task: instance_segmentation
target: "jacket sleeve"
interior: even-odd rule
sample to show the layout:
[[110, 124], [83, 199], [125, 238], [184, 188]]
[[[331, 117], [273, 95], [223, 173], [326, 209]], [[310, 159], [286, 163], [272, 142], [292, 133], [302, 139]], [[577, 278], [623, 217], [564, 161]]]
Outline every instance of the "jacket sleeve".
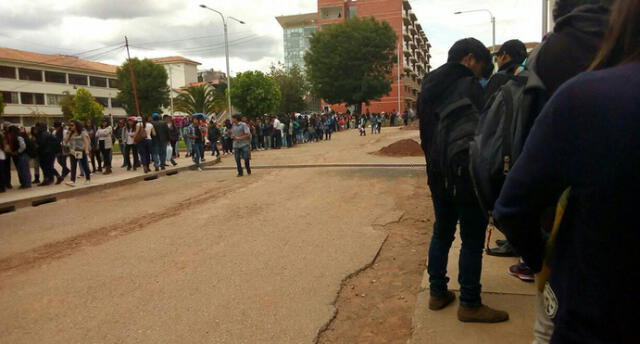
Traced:
[[569, 91], [558, 92], [549, 102], [536, 122], [525, 144], [523, 152], [510, 172], [494, 209], [494, 217], [498, 226], [505, 234], [508, 240], [522, 256], [527, 265], [536, 272], [540, 271], [543, 262], [544, 246], [540, 219], [546, 209], [555, 205], [562, 191], [569, 186], [567, 171], [572, 157], [576, 153], [572, 147], [572, 133], [577, 129], [572, 126]]

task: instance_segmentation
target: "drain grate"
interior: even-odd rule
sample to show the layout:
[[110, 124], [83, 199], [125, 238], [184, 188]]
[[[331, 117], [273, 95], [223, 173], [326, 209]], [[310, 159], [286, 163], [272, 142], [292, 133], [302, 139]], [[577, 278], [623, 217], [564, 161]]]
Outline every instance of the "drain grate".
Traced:
[[150, 181], [158, 179], [158, 175], [151, 175], [153, 176], [149, 176], [145, 178], [144, 177], [144, 181]]
[[0, 208], [0, 214], [3, 214], [12, 212], [16, 210], [16, 207], [12, 205], [13, 206], [9, 206]]

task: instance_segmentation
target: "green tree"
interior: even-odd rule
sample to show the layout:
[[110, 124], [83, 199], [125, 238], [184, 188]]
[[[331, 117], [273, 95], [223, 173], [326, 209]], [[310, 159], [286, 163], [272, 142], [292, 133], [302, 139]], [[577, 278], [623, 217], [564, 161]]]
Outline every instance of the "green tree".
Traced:
[[4, 101], [2, 93], [0, 93], [0, 115], [4, 113], [5, 104]]
[[214, 106], [215, 112], [219, 114], [227, 110], [228, 106], [227, 93], [226, 95], [227, 87], [227, 83], [220, 83], [215, 85], [214, 86], [215, 90], [214, 95]]
[[305, 99], [310, 89], [304, 75], [303, 71], [298, 65], [294, 65], [288, 72], [280, 62], [278, 65], [272, 65], [269, 76], [275, 80], [281, 93], [281, 99], [277, 108], [279, 112], [284, 113], [299, 112], [304, 110], [306, 106]]
[[280, 91], [277, 84], [274, 79], [259, 71], [249, 71], [240, 73], [231, 81], [231, 96], [233, 106], [239, 109], [245, 115], [251, 118], [276, 111], [281, 97]]
[[203, 84], [201, 85], [188, 87], [185, 91], [186, 92], [179, 95], [175, 98], [175, 110], [190, 114], [197, 113], [201, 113], [210, 114], [215, 112], [215, 91], [213, 87], [208, 84]]
[[74, 96], [69, 93], [68, 91], [64, 91], [63, 93], [63, 97], [60, 99], [59, 104], [60, 105], [63, 116], [63, 121], [66, 122], [70, 121], [73, 117], [73, 112], [75, 104], [74, 103]]
[[396, 53], [396, 33], [386, 21], [378, 21], [373, 18], [353, 18], [340, 23], [325, 26], [311, 37], [309, 51], [305, 54], [306, 72], [312, 86], [312, 92], [332, 104], [344, 103], [356, 106], [356, 111], [360, 112], [362, 103], [368, 103], [372, 100], [378, 99], [390, 92], [392, 83], [391, 78], [393, 65], [397, 58]]
[[73, 112], [73, 120], [84, 121], [91, 119], [94, 123], [98, 123], [104, 116], [103, 112], [104, 108], [101, 104], [95, 101], [95, 99], [89, 91], [83, 88], [79, 88], [73, 98], [74, 99]]
[[118, 86], [119, 92], [117, 97], [128, 114], [136, 114], [136, 108], [129, 68], [132, 66], [134, 74], [139, 104], [141, 114], [146, 115], [153, 113], [162, 113], [161, 108], [169, 105], [169, 88], [167, 85], [168, 75], [164, 67], [147, 59], [141, 60], [134, 58], [129, 61], [125, 62], [121, 67], [117, 68]]

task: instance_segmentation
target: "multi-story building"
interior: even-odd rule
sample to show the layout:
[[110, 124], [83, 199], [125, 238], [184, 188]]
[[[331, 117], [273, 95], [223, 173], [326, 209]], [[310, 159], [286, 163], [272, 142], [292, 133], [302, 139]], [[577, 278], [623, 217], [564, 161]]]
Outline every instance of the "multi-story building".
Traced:
[[76, 57], [56, 54], [52, 55], [31, 52], [0, 47], [0, 88], [5, 104], [4, 114], [0, 116], [2, 121], [8, 121], [31, 127], [36, 121], [46, 121], [50, 123], [54, 120], [62, 119], [62, 112], [59, 103], [64, 91], [74, 94], [79, 87], [87, 89], [104, 107], [104, 116], [122, 117], [126, 115], [124, 110], [116, 98], [118, 92], [116, 74], [116, 66], [80, 59]]
[[[197, 66], [201, 65], [201, 63], [179, 56], [168, 56], [170, 57], [153, 58], [149, 59], [154, 62], [161, 65], [166, 69], [168, 76], [167, 84], [170, 88], [170, 96], [172, 100], [180, 93], [179, 89], [188, 85], [198, 82], [198, 75]], [[174, 114], [173, 108], [171, 107], [162, 110], [166, 113]]]
[[318, 18], [318, 13], [309, 13], [305, 14], [275, 17], [283, 28], [284, 58], [285, 69], [288, 70], [296, 64], [304, 70], [304, 54], [309, 46], [309, 40], [312, 34], [316, 32], [317, 28], [316, 22]]
[[[390, 93], [364, 107], [363, 110], [377, 113], [382, 112], [403, 111], [411, 109], [415, 110], [417, 98], [424, 75], [431, 70], [430, 59], [430, 50], [431, 46], [408, 0], [318, 0], [318, 13], [281, 17], [277, 18], [285, 30], [284, 38], [285, 44], [285, 63], [296, 61], [297, 54], [289, 57], [287, 30], [291, 27], [309, 27], [313, 24], [319, 30], [324, 26], [344, 21], [354, 17], [373, 17], [379, 20], [387, 21], [396, 33], [398, 61], [394, 66], [392, 76], [392, 89]], [[337, 111], [344, 111], [345, 107], [341, 105], [330, 106]], [[308, 46], [308, 37], [306, 44], [299, 54], [303, 55]], [[299, 62], [304, 63], [301, 56]]]
[[215, 85], [227, 82], [226, 73], [212, 69], [207, 70], [199, 70], [197, 73], [197, 82], [206, 82], [212, 85]]

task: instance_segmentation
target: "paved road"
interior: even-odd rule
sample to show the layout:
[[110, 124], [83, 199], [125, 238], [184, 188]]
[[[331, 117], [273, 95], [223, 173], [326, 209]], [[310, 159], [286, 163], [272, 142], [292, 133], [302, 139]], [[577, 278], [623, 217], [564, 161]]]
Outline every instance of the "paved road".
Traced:
[[[415, 176], [400, 169], [370, 169], [320, 168], [259, 170], [251, 177], [236, 178], [233, 171], [190, 172], [64, 200], [37, 208], [26, 208], [0, 217], [0, 343], [310, 343], [335, 312], [333, 305], [342, 279], [372, 261], [387, 234], [371, 226], [390, 213], [398, 212], [398, 200], [408, 197], [418, 187]], [[333, 141], [305, 145], [294, 149], [256, 153], [253, 159], [255, 164], [370, 162], [423, 162], [422, 158], [389, 158], [367, 154], [399, 139], [417, 136], [417, 132], [386, 129], [380, 136], [359, 137], [355, 131], [335, 135]], [[230, 159], [223, 159], [223, 165], [231, 165]]]

